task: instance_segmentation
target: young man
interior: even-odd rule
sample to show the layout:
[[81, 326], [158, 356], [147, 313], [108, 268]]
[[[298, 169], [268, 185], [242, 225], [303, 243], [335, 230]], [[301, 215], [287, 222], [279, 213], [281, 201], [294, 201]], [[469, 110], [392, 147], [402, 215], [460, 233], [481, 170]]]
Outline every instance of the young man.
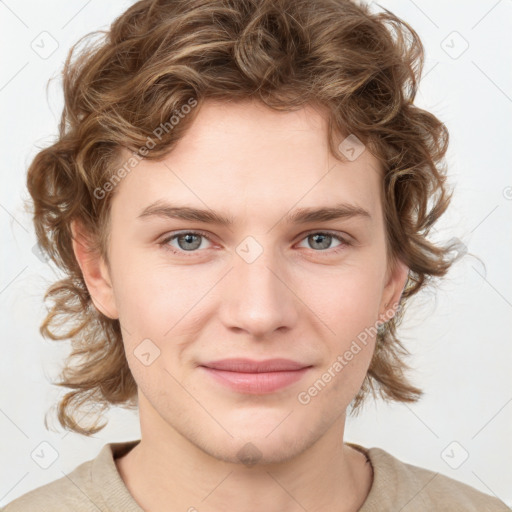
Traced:
[[[137, 2], [114, 23], [105, 41], [65, 67], [66, 104], [58, 142], [38, 154], [28, 172], [28, 187], [34, 201], [34, 220], [40, 244], [70, 276], [48, 290], [54, 303], [41, 331], [56, 340], [55, 326], [66, 326], [74, 350], [59, 384], [73, 389], [58, 406], [61, 425], [87, 435], [103, 427], [83, 427], [77, 423], [79, 405], [137, 405], [140, 414], [141, 440], [107, 444], [94, 460], [85, 462], [68, 475], [16, 499], [4, 510], [247, 511], [508, 510], [501, 501], [443, 475], [404, 463], [383, 450], [343, 442], [347, 409], [357, 409], [374, 386], [387, 400], [416, 401], [422, 392], [407, 381], [395, 328], [406, 299], [420, 290], [427, 276], [443, 276], [449, 268], [448, 249], [429, 243], [425, 234], [449, 204], [440, 163], [446, 151], [447, 133], [440, 120], [411, 104], [416, 90], [415, 62], [422, 59], [421, 44], [413, 30], [390, 13], [375, 15], [349, 1], [211, 1]], [[389, 21], [413, 37], [393, 39], [385, 24]]]

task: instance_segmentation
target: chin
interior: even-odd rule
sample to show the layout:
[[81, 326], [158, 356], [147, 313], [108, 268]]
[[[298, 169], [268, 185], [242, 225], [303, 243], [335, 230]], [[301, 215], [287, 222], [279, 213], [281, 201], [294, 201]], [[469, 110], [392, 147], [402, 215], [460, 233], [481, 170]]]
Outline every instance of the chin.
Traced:
[[252, 467], [283, 463], [296, 457], [316, 442], [322, 435], [321, 431], [316, 432], [308, 427], [305, 422], [293, 417], [293, 413], [286, 418], [290, 411], [282, 410], [259, 422], [254, 416], [251, 423], [223, 422], [223, 425], [229, 433], [217, 430], [215, 432], [206, 430], [197, 433], [191, 439], [188, 431], [190, 440], [205, 453], [219, 460], [229, 463], [238, 464], [242, 467]]
[[200, 448], [211, 456], [219, 460], [249, 468], [284, 463], [296, 457], [314, 442], [307, 443], [305, 438], [299, 439], [294, 439], [287, 436], [282, 436], [276, 435], [274, 439], [262, 437], [252, 437], [246, 434], [242, 437], [235, 437], [228, 443], [222, 446], [217, 443], [212, 443], [208, 439]]

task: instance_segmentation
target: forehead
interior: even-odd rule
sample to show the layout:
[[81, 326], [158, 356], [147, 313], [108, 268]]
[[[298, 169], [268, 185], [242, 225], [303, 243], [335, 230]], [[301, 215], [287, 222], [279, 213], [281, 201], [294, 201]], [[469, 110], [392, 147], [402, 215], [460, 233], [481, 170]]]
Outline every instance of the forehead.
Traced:
[[[327, 118], [325, 113], [311, 105], [292, 112], [275, 111], [255, 101], [223, 102], [208, 100], [202, 104], [193, 123], [167, 156], [160, 161], [141, 160], [117, 187], [112, 208], [139, 212], [155, 200], [166, 200], [195, 207], [208, 208], [234, 215], [241, 211], [262, 216], [267, 212], [274, 218], [282, 209], [284, 214], [295, 205], [299, 207], [330, 206], [344, 202], [349, 202], [363, 207], [378, 219], [381, 202], [381, 173], [379, 163], [366, 149], [353, 161], [341, 161], [329, 152], [327, 137]], [[130, 158], [129, 152], [123, 152], [121, 160]]]

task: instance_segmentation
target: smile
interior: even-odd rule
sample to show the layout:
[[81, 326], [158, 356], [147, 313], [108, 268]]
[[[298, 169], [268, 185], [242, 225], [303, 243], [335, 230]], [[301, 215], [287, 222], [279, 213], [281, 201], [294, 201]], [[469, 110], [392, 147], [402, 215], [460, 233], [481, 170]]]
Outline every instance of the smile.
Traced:
[[311, 367], [292, 361], [284, 359], [276, 359], [259, 362], [245, 359], [229, 359], [208, 363], [199, 367], [219, 383], [237, 392], [252, 394], [264, 394], [271, 393], [288, 386], [300, 380], [308, 371]]

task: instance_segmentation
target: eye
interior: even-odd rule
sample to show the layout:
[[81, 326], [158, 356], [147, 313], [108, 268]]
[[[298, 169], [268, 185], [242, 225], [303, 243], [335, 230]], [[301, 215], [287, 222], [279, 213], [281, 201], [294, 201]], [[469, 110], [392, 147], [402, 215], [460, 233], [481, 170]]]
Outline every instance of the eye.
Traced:
[[[204, 247], [202, 242], [205, 240], [211, 243], [211, 239], [204, 233], [200, 231], [185, 231], [172, 234], [164, 239], [159, 244], [163, 249], [168, 250], [175, 254], [196, 253], [200, 249], [206, 249], [209, 247]], [[336, 253], [351, 245], [349, 241], [340, 235], [329, 232], [317, 231], [308, 233], [302, 240], [310, 241], [311, 247], [316, 252], [323, 252]], [[340, 243], [332, 249], [331, 245], [334, 239]], [[175, 241], [175, 245], [170, 244]]]
[[342, 250], [347, 246], [350, 246], [351, 244], [348, 240], [338, 234], [327, 232], [312, 232], [308, 234], [303, 240], [310, 241], [311, 247], [317, 251], [315, 252], [321, 252], [331, 248], [331, 244], [333, 239], [338, 241], [341, 243], [333, 249], [330, 253], [336, 253]]
[[[167, 237], [159, 243], [164, 249], [169, 250], [174, 253], [179, 254], [186, 252], [197, 252], [196, 250], [200, 248], [205, 249], [202, 247], [202, 238], [212, 242], [204, 233], [197, 231], [188, 231], [179, 233]], [[170, 243], [175, 241], [178, 247], [170, 245]]]

